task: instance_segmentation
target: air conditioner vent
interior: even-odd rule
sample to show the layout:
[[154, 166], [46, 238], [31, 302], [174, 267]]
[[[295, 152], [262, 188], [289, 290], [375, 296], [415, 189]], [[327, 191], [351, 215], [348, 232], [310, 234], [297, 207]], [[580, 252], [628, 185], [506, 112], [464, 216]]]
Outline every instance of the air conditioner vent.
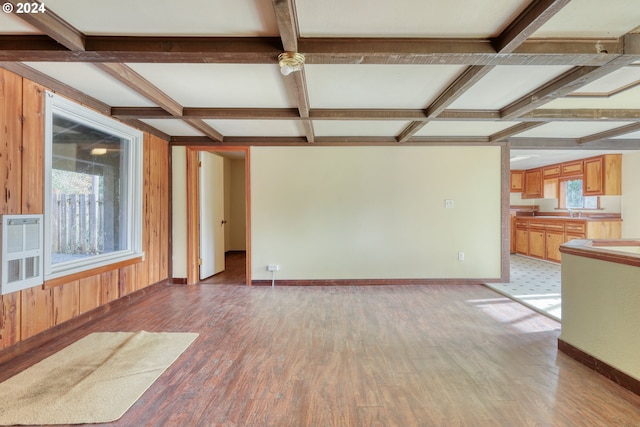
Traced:
[[43, 284], [43, 215], [37, 215], [2, 215], [2, 227], [1, 231], [2, 243], [2, 261], [0, 266], [2, 278], [0, 291], [2, 295]]

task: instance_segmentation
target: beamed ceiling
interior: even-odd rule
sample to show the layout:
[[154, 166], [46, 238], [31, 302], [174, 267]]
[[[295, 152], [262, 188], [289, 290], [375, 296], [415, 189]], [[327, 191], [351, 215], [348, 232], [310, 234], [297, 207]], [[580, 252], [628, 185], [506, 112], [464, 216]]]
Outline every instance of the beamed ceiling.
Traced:
[[[45, 13], [15, 13], [21, 1], [4, 0], [14, 5], [14, 13], [0, 13], [0, 66], [179, 145], [323, 145], [510, 144], [513, 149], [624, 150], [640, 148], [640, 6], [637, 0], [324, 0], [185, 0], [178, 2], [147, 0], [52, 0], [43, 2]], [[286, 76], [279, 72], [277, 56], [287, 50], [305, 55], [305, 68]]]

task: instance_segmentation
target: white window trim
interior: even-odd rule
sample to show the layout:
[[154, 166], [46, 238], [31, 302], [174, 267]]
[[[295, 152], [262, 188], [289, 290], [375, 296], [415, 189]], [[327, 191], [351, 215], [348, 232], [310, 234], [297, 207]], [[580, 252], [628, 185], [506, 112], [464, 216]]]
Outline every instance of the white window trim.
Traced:
[[[142, 175], [143, 165], [143, 133], [138, 130], [62, 97], [50, 92], [46, 92], [45, 101], [45, 135], [44, 176], [45, 180], [44, 243], [44, 272], [45, 280], [53, 279], [97, 268], [143, 256], [142, 237], [142, 193], [143, 179]], [[128, 165], [128, 179], [127, 222], [129, 229], [127, 245], [128, 249], [57, 264], [53, 266], [51, 262], [51, 253], [52, 239], [51, 232], [52, 210], [50, 193], [52, 182], [53, 111], [59, 115], [88, 125], [102, 131], [107, 132], [130, 141], [131, 148]]]

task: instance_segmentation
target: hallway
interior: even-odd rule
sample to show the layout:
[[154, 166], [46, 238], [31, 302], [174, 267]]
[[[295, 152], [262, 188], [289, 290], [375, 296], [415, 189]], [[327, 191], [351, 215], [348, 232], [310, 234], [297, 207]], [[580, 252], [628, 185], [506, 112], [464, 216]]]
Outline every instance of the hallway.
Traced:
[[225, 270], [213, 276], [207, 278], [199, 282], [199, 284], [214, 284], [218, 285], [222, 284], [229, 285], [246, 285], [246, 251], [230, 251], [225, 254]]

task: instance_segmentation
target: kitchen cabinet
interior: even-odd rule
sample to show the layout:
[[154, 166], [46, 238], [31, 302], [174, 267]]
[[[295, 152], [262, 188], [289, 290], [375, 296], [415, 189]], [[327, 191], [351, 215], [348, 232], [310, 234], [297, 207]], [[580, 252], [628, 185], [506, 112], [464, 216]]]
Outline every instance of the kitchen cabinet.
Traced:
[[586, 196], [611, 195], [621, 195], [621, 155], [617, 154], [601, 156], [584, 160], [583, 189], [583, 194]]
[[603, 167], [604, 161], [602, 157], [586, 160], [585, 161], [585, 171], [583, 179], [583, 195], [598, 195], [603, 194], [604, 185], [603, 178]]
[[550, 198], [557, 199], [559, 192], [559, 178], [553, 178], [551, 179], [544, 179], [543, 188], [543, 198]]
[[545, 234], [544, 230], [536, 229], [529, 229], [529, 256], [544, 259], [546, 251], [545, 248]]
[[571, 222], [565, 224], [565, 241], [568, 241], [576, 239], [586, 239], [586, 224], [581, 222]]
[[516, 238], [515, 234], [516, 232], [515, 224], [516, 220], [516, 216], [512, 213], [510, 216], [510, 253], [512, 254], [516, 252]]
[[561, 165], [558, 164], [549, 166], [543, 168], [543, 179], [546, 180], [550, 178], [556, 178], [560, 176], [561, 170]]
[[571, 219], [560, 217], [517, 217], [515, 221], [516, 234], [515, 239], [516, 253], [555, 262], [561, 262], [560, 246], [566, 242], [575, 239], [617, 239], [621, 237], [621, 222], [618, 218], [604, 219]]
[[565, 177], [579, 175], [583, 174], [583, 160], [575, 160], [577, 161], [566, 162], [561, 164], [561, 176]]
[[550, 261], [561, 262], [560, 246], [565, 242], [565, 235], [562, 230], [558, 231], [549, 230], [545, 232], [545, 259]]
[[528, 255], [529, 253], [528, 244], [529, 246], [528, 227], [528, 219], [515, 218], [515, 251], [517, 254]]
[[525, 171], [524, 178], [524, 188], [522, 196], [523, 199], [528, 198], [543, 198], [543, 190], [542, 169], [540, 168]]
[[524, 170], [514, 170], [510, 172], [510, 192], [522, 192], [523, 190], [524, 174]]

